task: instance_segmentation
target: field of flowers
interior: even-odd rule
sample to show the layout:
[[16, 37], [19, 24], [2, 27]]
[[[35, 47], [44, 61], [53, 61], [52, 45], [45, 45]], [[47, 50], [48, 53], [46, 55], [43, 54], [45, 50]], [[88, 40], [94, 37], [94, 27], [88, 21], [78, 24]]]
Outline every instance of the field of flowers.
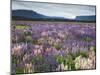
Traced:
[[16, 74], [25, 73], [33, 73], [52, 72], [62, 71], [73, 70], [80, 70], [95, 69], [96, 67], [96, 54], [95, 56], [96, 50], [96, 27], [95, 23], [82, 23], [58, 22], [47, 22], [33, 21], [35, 22], [29, 21], [13, 21], [11, 27], [11, 69], [12, 73], [18, 73]]

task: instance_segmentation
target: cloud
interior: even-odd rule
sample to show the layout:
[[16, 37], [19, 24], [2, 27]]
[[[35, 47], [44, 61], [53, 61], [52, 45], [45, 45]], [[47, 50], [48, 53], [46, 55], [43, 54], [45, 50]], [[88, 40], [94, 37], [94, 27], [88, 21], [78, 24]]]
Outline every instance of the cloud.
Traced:
[[13, 10], [20, 9], [32, 10], [37, 12], [41, 14], [43, 14], [49, 16], [57, 16], [71, 18], [75, 18], [76, 16], [83, 15], [95, 15], [95, 6], [83, 5], [79, 5], [65, 4], [50, 3], [37, 2], [23, 1], [12, 1], [12, 8]]

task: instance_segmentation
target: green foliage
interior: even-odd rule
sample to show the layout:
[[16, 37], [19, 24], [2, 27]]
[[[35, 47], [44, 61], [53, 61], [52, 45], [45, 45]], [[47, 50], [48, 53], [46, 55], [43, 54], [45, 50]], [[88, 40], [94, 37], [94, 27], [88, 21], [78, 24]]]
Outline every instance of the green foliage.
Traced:
[[33, 34], [29, 31], [25, 32], [24, 31], [25, 36], [31, 36]]
[[12, 63], [17, 64], [17, 59], [14, 57], [12, 57]]
[[36, 56], [36, 60], [43, 61], [43, 57], [41, 55], [37, 55], [39, 56]]
[[30, 27], [28, 26], [20, 25], [16, 25], [17, 26], [14, 28], [18, 29], [25, 29]]
[[64, 66], [67, 64], [67, 60], [65, 58], [63, 62]]
[[77, 57], [81, 55], [82, 57], [86, 57], [87, 59], [88, 55], [88, 52], [84, 51], [79, 51], [77, 52], [75, 57]]
[[92, 47], [95, 49], [93, 49], [96, 54], [96, 46]]
[[74, 54], [69, 54], [71, 55], [73, 60], [77, 57], [81, 55], [83, 57], [88, 58], [88, 52], [87, 51], [83, 51], [77, 50], [79, 51]]
[[21, 33], [21, 34], [18, 41], [16, 42], [26, 42], [24, 33]]
[[23, 68], [16, 68], [16, 74], [19, 74], [24, 73]]
[[26, 36], [25, 40], [28, 42], [32, 42], [33, 41], [31, 36]]
[[73, 58], [71, 55], [67, 55], [67, 57], [58, 56], [57, 55], [56, 60], [59, 64], [63, 63], [64, 65], [68, 65], [68, 69], [71, 70], [75, 70], [75, 66]]
[[61, 45], [59, 44], [55, 44], [54, 47], [58, 50], [60, 50], [61, 49]]
[[36, 40], [32, 40], [32, 43], [35, 44], [41, 44]]
[[44, 60], [43, 56], [39, 55], [35, 56], [34, 56], [31, 61], [32, 61], [32, 63], [38, 62], [42, 63]]
[[91, 42], [92, 40], [92, 38], [88, 37], [84, 37], [83, 40], [87, 42]]
[[87, 59], [88, 55], [88, 52], [82, 51], [81, 50], [80, 55], [82, 55], [82, 57], [86, 57]]
[[75, 65], [73, 59], [71, 55], [68, 55], [67, 57], [67, 61], [68, 69], [71, 70], [75, 70]]
[[60, 64], [65, 61], [64, 58], [65, 57], [60, 56], [56, 56], [56, 61]]
[[50, 68], [48, 64], [43, 63], [45, 59], [44, 60], [43, 56], [40, 55], [34, 56], [31, 61], [33, 64], [38, 63], [36, 62], [40, 63], [37, 65], [33, 65], [39, 68], [35, 68], [35, 73], [41, 72], [45, 72], [49, 71], [49, 67]]
[[50, 66], [47, 64], [43, 63], [40, 68], [41, 72], [49, 72], [50, 70]]

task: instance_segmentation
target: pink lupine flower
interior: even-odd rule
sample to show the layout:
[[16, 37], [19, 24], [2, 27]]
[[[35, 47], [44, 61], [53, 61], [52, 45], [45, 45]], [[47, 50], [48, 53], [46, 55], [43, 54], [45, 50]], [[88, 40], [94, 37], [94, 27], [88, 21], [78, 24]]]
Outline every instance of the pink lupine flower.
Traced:
[[66, 36], [62, 33], [58, 33], [58, 36], [62, 38], [64, 38]]
[[48, 33], [46, 32], [42, 32], [41, 35], [44, 36], [48, 36]]
[[13, 54], [15, 55], [20, 54], [22, 47], [23, 46], [17, 45], [19, 46], [15, 46], [13, 49], [12, 47], [12, 54]]
[[39, 45], [35, 45], [36, 50], [38, 47], [39, 49]]

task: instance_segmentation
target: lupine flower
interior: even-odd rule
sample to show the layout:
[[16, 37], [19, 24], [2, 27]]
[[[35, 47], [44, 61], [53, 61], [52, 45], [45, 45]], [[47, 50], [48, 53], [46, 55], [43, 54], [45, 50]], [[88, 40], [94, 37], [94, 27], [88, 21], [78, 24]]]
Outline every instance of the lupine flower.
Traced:
[[14, 46], [14, 48], [12, 48], [12, 55], [19, 55], [21, 51], [22, 47], [23, 46], [17, 45], [19, 46]]
[[68, 70], [68, 65], [65, 65], [62, 63], [57, 66], [59, 67], [55, 69], [58, 71], [63, 71]]
[[42, 31], [41, 36], [48, 36], [48, 33], [47, 32], [43, 32]]
[[[12, 40], [15, 39], [17, 39], [13, 42], [12, 43], [11, 52], [13, 61], [11, 62], [17, 66], [14, 69], [15, 73], [17, 68], [20, 66], [24, 71], [24, 73], [43, 72], [48, 71], [60, 71], [69, 70], [73, 70], [72, 66], [74, 65], [75, 67], [75, 69], [90, 69], [95, 68], [95, 62], [96, 64], [95, 57], [96, 59], [94, 49], [96, 42], [95, 38], [96, 38], [95, 24], [82, 23], [78, 24], [68, 24], [60, 22], [59, 23], [43, 22], [34, 22], [36, 23], [30, 22], [26, 22], [18, 21], [14, 23], [15, 27], [15, 30], [13, 27], [12, 30]], [[25, 29], [16, 29], [16, 24], [17, 25], [22, 25], [26, 26]], [[69, 54], [71, 57], [71, 59], [68, 58], [69, 61], [71, 61], [71, 62], [65, 61], [69, 63], [65, 64], [64, 61], [67, 57]], [[83, 57], [83, 56], [81, 53], [81, 52], [85, 52], [87, 55], [88, 53], [87, 57]], [[60, 58], [62, 59], [58, 58], [58, 62], [56, 58], [58, 56], [62, 57]], [[23, 63], [23, 66], [19, 64], [22, 63]], [[78, 52], [80, 52], [80, 54], [77, 55]], [[26, 34], [27, 32], [27, 36]], [[19, 45], [16, 45], [17, 44]], [[73, 57], [74, 56], [76, 57]], [[24, 68], [23, 67], [24, 65]]]
[[64, 38], [66, 36], [62, 33], [58, 33], [58, 36], [62, 38]]
[[92, 59], [81, 57], [83, 56], [80, 56], [76, 58], [75, 61], [75, 68], [78, 69], [91, 69], [96, 68], [94, 67], [95, 63], [93, 63]]
[[32, 63], [25, 63], [24, 69], [24, 73], [32, 73], [33, 71]]

